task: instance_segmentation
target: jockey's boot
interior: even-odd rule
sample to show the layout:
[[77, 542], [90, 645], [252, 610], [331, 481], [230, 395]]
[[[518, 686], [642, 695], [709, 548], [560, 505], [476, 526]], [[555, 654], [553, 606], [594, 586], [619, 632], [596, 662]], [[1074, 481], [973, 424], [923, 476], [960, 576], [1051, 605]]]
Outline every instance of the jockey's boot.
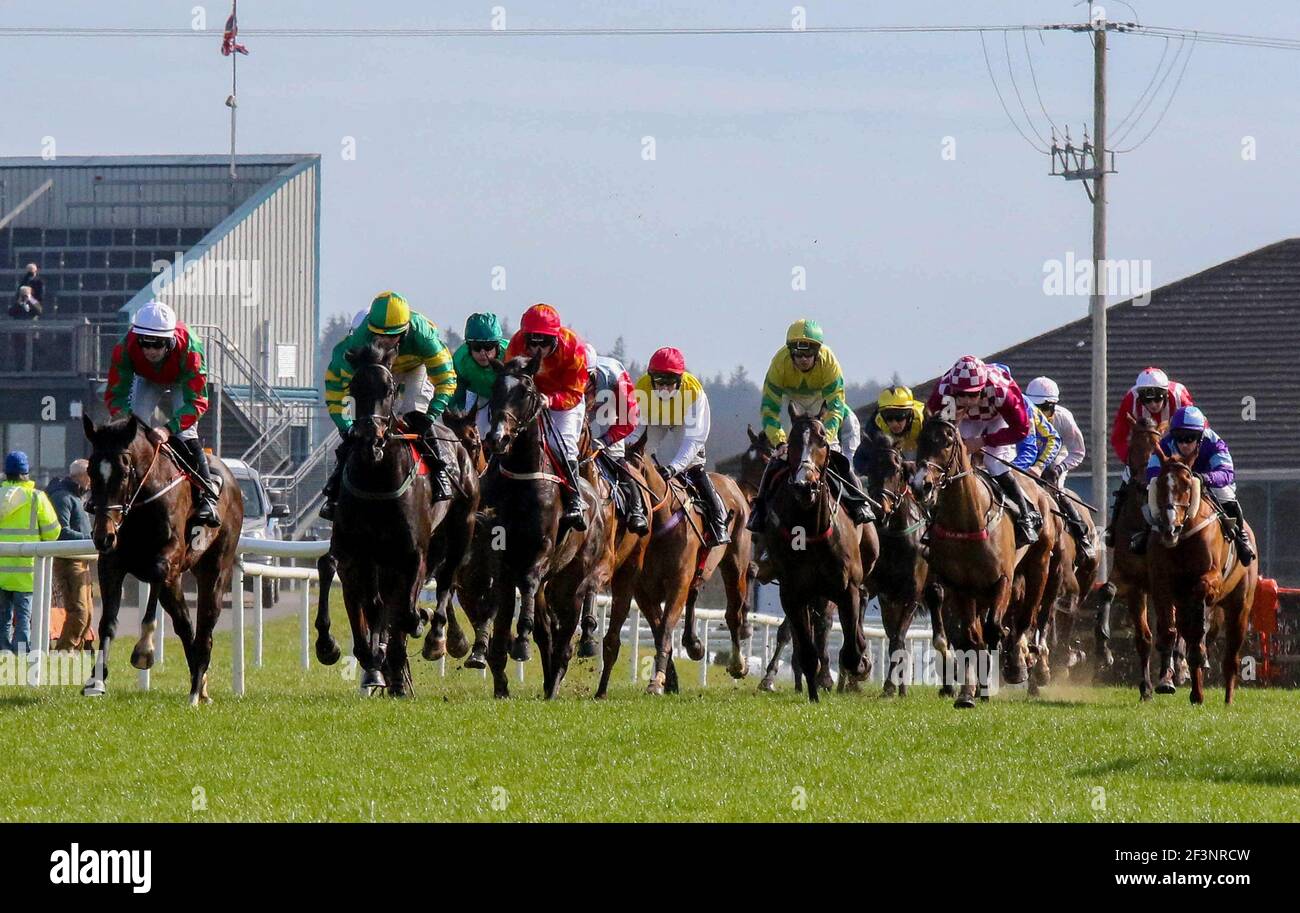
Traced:
[[351, 439], [350, 435], [345, 433], [342, 437], [340, 445], [336, 449], [336, 458], [334, 467], [322, 490], [325, 499], [319, 511], [320, 518], [329, 521], [333, 520], [335, 507], [341, 485], [342, 476], [349, 450]]
[[580, 472], [577, 460], [568, 460], [567, 465], [569, 484], [562, 487], [561, 492], [563, 511], [560, 522], [561, 528], [569, 527], [584, 532], [588, 526], [583, 510], [584, 504], [579, 485]]
[[205, 526], [219, 527], [221, 522], [218, 512], [217, 496], [214, 492], [214, 484], [206, 453], [199, 439], [195, 437], [174, 439], [183, 446], [188, 461], [198, 477], [193, 483], [193, 489], [198, 498], [195, 511], [195, 518]]
[[618, 484], [624, 498], [626, 527], [632, 532], [639, 535], [645, 534], [649, 529], [641, 490], [624, 465], [620, 464], [621, 476]]
[[684, 473], [699, 494], [704, 506], [708, 525], [707, 546], [711, 548], [730, 543], [731, 539], [728, 530], [728, 512], [709, 475], [702, 465], [687, 469]]
[[421, 435], [424, 454], [429, 458], [432, 499], [434, 503], [451, 499], [454, 491], [436, 428], [435, 420], [432, 416], [414, 409], [402, 416], [408, 428]]
[[767, 491], [771, 477], [776, 471], [779, 461], [774, 457], [765, 466], [757, 493], [752, 504], [746, 527], [751, 533], [763, 533], [766, 519], [766, 503]]
[[1122, 482], [1113, 494], [1111, 507], [1107, 525], [1104, 532], [1104, 544], [1108, 547], [1113, 547], [1114, 528], [1125, 494], [1128, 482]]
[[836, 488], [836, 494], [844, 505], [855, 525], [861, 525], [875, 521], [876, 518], [868, 500], [861, 491], [861, 485], [846, 456], [839, 451], [831, 451], [830, 458], [834, 472], [846, 481], [842, 482], [833, 475], [830, 480]]
[[1001, 489], [1016, 506], [1019, 514], [1016, 524], [1016, 542], [1018, 548], [1037, 542], [1043, 518], [1024, 495], [1013, 473], [1009, 471], [995, 477]]
[[1062, 495], [1057, 498], [1057, 502], [1066, 518], [1066, 525], [1084, 553], [1091, 559], [1096, 557], [1096, 549], [1089, 537], [1089, 531], [1078, 511], [1072, 498]]
[[1244, 518], [1238, 500], [1225, 500], [1220, 502], [1220, 506], [1232, 523], [1225, 524], [1225, 530], [1234, 542], [1238, 558], [1243, 565], [1248, 565], [1253, 562], [1256, 556], [1245, 530]]

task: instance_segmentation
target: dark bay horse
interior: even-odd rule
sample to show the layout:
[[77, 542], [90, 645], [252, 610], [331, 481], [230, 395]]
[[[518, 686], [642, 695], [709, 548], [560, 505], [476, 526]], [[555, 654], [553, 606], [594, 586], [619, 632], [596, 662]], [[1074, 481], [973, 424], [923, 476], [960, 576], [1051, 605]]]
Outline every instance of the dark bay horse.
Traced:
[[405, 433], [393, 409], [399, 387], [390, 367], [397, 351], [389, 346], [372, 344], [347, 354], [354, 371], [349, 388], [358, 417], [350, 432], [355, 437], [345, 464], [329, 553], [317, 563], [321, 572], [316, 651], [318, 659], [327, 665], [338, 661], [340, 651], [330, 631], [326, 563], [337, 567], [353, 637], [353, 653], [363, 670], [361, 689], [372, 694], [384, 689], [395, 697], [411, 694], [406, 638], [419, 635], [427, 614], [418, 608], [419, 594], [429, 576], [439, 570], [438, 602], [441, 607], [449, 600], [455, 576], [465, 557], [477, 495], [476, 479], [463, 448], [452, 443], [453, 458], [447, 468], [457, 492], [451, 500], [433, 503], [428, 466], [417, 451], [417, 435]]
[[[958, 652], [960, 685], [954, 707], [973, 708], [977, 689], [988, 688], [989, 650], [1002, 646], [1002, 678], [1013, 685], [1028, 678], [1028, 633], [1036, 629], [1036, 617], [1044, 595], [1057, 528], [1046, 522], [1037, 542], [1026, 548], [1016, 548], [1013, 522], [995, 483], [974, 469], [957, 425], [937, 414], [927, 419], [918, 439], [917, 470], [911, 482], [914, 494], [931, 512], [930, 566], [944, 588], [944, 626]], [[1051, 511], [1045, 491], [1022, 479], [1026, 497], [1046, 517]]]
[[[867, 677], [870, 668], [861, 623], [862, 588], [865, 577], [862, 552], [863, 533], [834, 498], [828, 474], [830, 443], [823, 421], [826, 415], [825, 407], [815, 416], [808, 416], [796, 403], [789, 408], [792, 423], [782, 475], [771, 483], [769, 511], [764, 532], [780, 588], [782, 606], [790, 622], [802, 669], [816, 670], [820, 660], [814, 627], [818, 614], [826, 615], [828, 603], [838, 608], [843, 638], [840, 654], [841, 680], [854, 685]], [[819, 677], [815, 674], [808, 676], [808, 700], [818, 702]]]
[[[1233, 704], [1242, 650], [1258, 580], [1258, 564], [1242, 565], [1232, 544], [1222, 532], [1219, 511], [1210, 498], [1202, 496], [1201, 481], [1179, 456], [1162, 457], [1161, 473], [1149, 484], [1149, 511], [1157, 523], [1149, 547], [1150, 594], [1157, 621], [1157, 641], [1165, 676], [1172, 676], [1174, 642], [1179, 636], [1186, 644], [1191, 680], [1190, 703], [1202, 704], [1208, 632], [1212, 631], [1212, 616], [1221, 612], [1225, 643], [1222, 660], [1226, 704]], [[1247, 523], [1245, 529], [1253, 546], [1255, 536]]]
[[[1074, 630], [1077, 619], [1100, 598], [1095, 586], [1099, 568], [1099, 557], [1089, 556], [1068, 529], [1062, 528], [1058, 534], [1045, 594], [1045, 604], [1040, 610], [1034, 650], [1039, 657], [1050, 657], [1051, 663], [1060, 662], [1068, 668], [1075, 666], [1083, 656], [1074, 646]], [[1077, 510], [1093, 542], [1097, 539], [1091, 510]], [[1046, 684], [1047, 667], [1036, 662], [1030, 676], [1038, 684]], [[1063, 518], [1056, 516], [1054, 520], [1064, 528]]]
[[[926, 512], [913, 495], [907, 481], [915, 474], [915, 464], [905, 460], [900, 450], [882, 440], [872, 451], [864, 481], [869, 495], [882, 504], [883, 514], [880, 520], [880, 556], [867, 580], [867, 590], [879, 600], [883, 626], [889, 639], [889, 666], [883, 688], [883, 696], [906, 695], [908, 690], [907, 645], [906, 636], [916, 610], [924, 603], [929, 611], [932, 628], [932, 643], [942, 667], [946, 669], [948, 648], [941, 613], [942, 587], [931, 580], [922, 539], [928, 520]], [[951, 683], [943, 682], [940, 694], [950, 695], [954, 692]]]
[[[613, 503], [600, 500], [590, 479], [565, 480], [560, 458], [551, 458], [546, 440], [547, 400], [533, 382], [541, 359], [518, 357], [505, 362], [492, 361], [497, 374], [490, 401], [491, 429], [484, 444], [495, 457], [483, 522], [494, 545], [490, 549], [494, 627], [486, 658], [493, 674], [495, 697], [509, 697], [505, 668], [508, 654], [519, 661], [527, 660], [530, 633], [538, 646], [543, 673], [543, 693], [548, 700], [557, 697], [572, 654], [574, 636], [587, 595], [603, 590], [611, 580]], [[574, 481], [579, 486], [585, 505], [587, 530], [561, 529], [561, 487]], [[517, 593], [519, 602], [518, 634], [508, 647]]]
[[[171, 455], [171, 447], [150, 443], [146, 426], [133, 416], [97, 427], [83, 415], [84, 430], [92, 450], [89, 460], [90, 502], [94, 510], [92, 539], [99, 554], [98, 573], [102, 599], [99, 664], [82, 692], [89, 696], [104, 695], [108, 674], [108, 655], [117, 627], [123, 580], [128, 573], [152, 587], [140, 638], [132, 654], [132, 666], [146, 670], [153, 665], [156, 607], [159, 599], [173, 622], [173, 629], [183, 645], [191, 678], [190, 705], [210, 702], [207, 685], [213, 633], [233, 571], [243, 519], [243, 501], [239, 486], [221, 460], [213, 456], [209, 464], [222, 480], [218, 504], [221, 526], [213, 529], [195, 523], [191, 517], [195, 498], [188, 475]], [[182, 586], [182, 573], [191, 572], [197, 583], [197, 628], [192, 622]]]
[[[752, 541], [747, 530], [748, 502], [737, 483], [725, 475], [711, 472], [711, 479], [730, 516], [730, 544], [707, 549], [704, 544], [702, 514], [680, 480], [669, 482], [644, 457], [645, 437], [628, 450], [628, 462], [639, 471], [651, 494], [650, 538], [640, 574], [636, 574], [632, 591], [654, 634], [656, 654], [646, 693], [656, 695], [678, 692], [679, 684], [672, 656], [674, 630], [685, 612], [682, 644], [691, 660], [706, 660], [705, 647], [695, 632], [694, 611], [700, 589], [716, 570], [721, 572], [727, 599], [726, 618], [733, 646], [727, 673], [740, 680], [748, 673], [744, 645], [750, 636], [747, 599]], [[597, 694], [604, 695], [620, 645], [619, 636], [631, 602], [621, 600], [611, 606], [604, 646], [604, 665]]]

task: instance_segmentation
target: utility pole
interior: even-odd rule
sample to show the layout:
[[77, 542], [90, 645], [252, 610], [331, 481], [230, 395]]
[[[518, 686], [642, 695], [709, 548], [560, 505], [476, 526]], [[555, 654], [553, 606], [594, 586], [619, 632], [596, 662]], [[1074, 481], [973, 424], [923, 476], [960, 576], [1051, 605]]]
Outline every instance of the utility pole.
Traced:
[[[1081, 146], [1075, 148], [1067, 133], [1064, 146], [1059, 146], [1054, 135], [1051, 149], [1053, 174], [1082, 181], [1093, 207], [1092, 232], [1092, 284], [1090, 298], [1091, 335], [1092, 341], [1090, 446], [1092, 458], [1092, 498], [1098, 509], [1098, 528], [1107, 526], [1109, 509], [1108, 460], [1109, 454], [1108, 425], [1106, 277], [1106, 174], [1114, 172], [1112, 152], [1108, 160], [1106, 145], [1106, 66], [1107, 32], [1122, 29], [1123, 23], [1109, 23], [1100, 8], [1093, 8], [1094, 15], [1087, 25], [1065, 26], [1073, 31], [1090, 33], [1094, 50], [1093, 98], [1094, 118], [1091, 141], [1086, 131]], [[1100, 557], [1099, 579], [1105, 581], [1108, 575], [1107, 556], [1103, 553]]]

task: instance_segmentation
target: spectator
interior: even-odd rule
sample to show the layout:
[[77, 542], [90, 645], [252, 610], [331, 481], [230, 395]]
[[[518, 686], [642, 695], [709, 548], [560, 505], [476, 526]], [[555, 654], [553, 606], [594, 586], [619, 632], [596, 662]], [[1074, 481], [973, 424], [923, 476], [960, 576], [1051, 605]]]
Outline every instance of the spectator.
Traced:
[[[53, 575], [63, 596], [66, 618], [54, 650], [77, 650], [83, 647], [91, 630], [93, 609], [90, 564], [89, 560], [57, 557], [53, 559]], [[60, 540], [90, 540], [92, 533], [92, 526], [82, 500], [89, 489], [88, 461], [79, 458], [71, 463], [67, 477], [53, 480], [47, 487], [46, 491], [61, 526]]]
[[33, 295], [30, 287], [25, 285], [19, 288], [15, 298], [9, 309], [9, 315], [16, 319], [34, 319], [42, 315], [43, 308], [39, 300]]
[[[30, 465], [27, 455], [21, 451], [12, 451], [6, 456], [4, 464], [5, 480], [0, 486], [0, 542], [30, 542], [55, 540], [59, 537], [60, 526], [53, 507], [45, 493], [36, 489], [35, 484], [28, 476]], [[15, 652], [16, 646], [30, 644], [31, 603], [33, 586], [34, 557], [0, 556], [0, 652]]]
[[20, 288], [25, 287], [30, 290], [30, 295], [43, 307], [45, 300], [43, 280], [38, 277], [39, 267], [34, 263], [29, 263], [26, 268], [26, 274], [24, 279], [20, 284]]

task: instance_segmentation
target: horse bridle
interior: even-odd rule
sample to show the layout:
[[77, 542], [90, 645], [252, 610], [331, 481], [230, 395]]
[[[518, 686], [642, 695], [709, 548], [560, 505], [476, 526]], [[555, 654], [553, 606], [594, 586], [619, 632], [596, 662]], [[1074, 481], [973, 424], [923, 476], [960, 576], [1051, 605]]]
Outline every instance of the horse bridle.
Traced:
[[939, 479], [934, 485], [936, 493], [942, 490], [952, 483], [974, 472], [973, 466], [955, 474], [951, 472], [958, 458], [958, 448], [965, 446], [955, 423], [940, 419], [942, 425], [952, 431], [957, 440], [951, 447], [946, 461], [942, 466], [933, 460], [918, 461], [928, 468], [939, 470]]
[[[140, 477], [130, 498], [126, 499], [126, 504], [108, 504], [96, 506], [96, 512], [102, 510], [106, 512], [118, 511], [121, 515], [117, 522], [119, 526], [124, 523], [130, 511], [137, 503], [142, 506], [158, 499], [183, 482], [186, 477], [184, 472], [179, 473], [176, 478], [163, 487], [141, 501], [137, 501], [157, 461], [163, 445], [160, 443], [155, 446], [154, 453], [149, 465]], [[128, 481], [135, 478], [137, 472], [135, 464], [131, 463], [128, 467]]]

